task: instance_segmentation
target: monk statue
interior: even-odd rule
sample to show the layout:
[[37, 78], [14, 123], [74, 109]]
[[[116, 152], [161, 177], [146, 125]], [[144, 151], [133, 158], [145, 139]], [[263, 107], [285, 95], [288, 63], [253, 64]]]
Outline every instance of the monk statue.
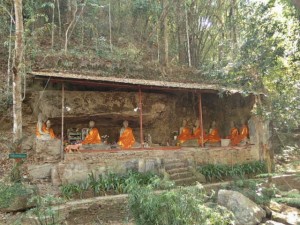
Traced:
[[88, 144], [100, 144], [101, 142], [101, 138], [98, 130], [95, 126], [95, 122], [94, 121], [90, 121], [89, 123], [89, 127], [90, 129], [87, 135], [84, 140], [83, 140], [81, 144], [85, 145]]
[[202, 131], [200, 125], [199, 120], [196, 120], [194, 125], [192, 139], [197, 139], [199, 144], [200, 145], [205, 144], [203, 143], [207, 142], [207, 136], [204, 130], [203, 137], [202, 136]]
[[235, 124], [234, 121], [231, 121], [231, 126], [230, 135], [226, 137], [226, 138], [231, 140], [231, 145], [233, 145], [234, 146], [239, 135], [239, 133], [238, 129]]
[[123, 126], [120, 131], [120, 135], [119, 139], [117, 143], [121, 148], [125, 149], [133, 147], [135, 143], [135, 138], [133, 134], [132, 128], [128, 127], [128, 125], [129, 125], [127, 120], [126, 119], [123, 123]]
[[56, 138], [56, 137], [52, 128], [51, 127], [51, 121], [49, 120], [46, 121], [46, 123], [43, 123], [42, 119], [42, 115], [43, 114], [39, 113], [38, 118], [38, 120], [36, 128], [36, 135], [37, 139], [44, 140], [48, 140]]
[[184, 119], [182, 125], [182, 127], [180, 127], [179, 134], [177, 138], [178, 143], [181, 144], [182, 144], [187, 141], [192, 139], [192, 136], [190, 128], [188, 127], [188, 123], [186, 119]]
[[240, 134], [237, 137], [232, 144], [232, 145], [236, 145], [240, 144], [241, 145], [246, 144], [246, 143], [249, 138], [249, 129], [245, 120], [240, 121], [242, 122], [242, 126], [240, 130]]
[[221, 139], [219, 135], [219, 132], [216, 126], [216, 122], [214, 120], [211, 125], [211, 127], [209, 131], [209, 135], [207, 137], [208, 141], [206, 142], [211, 143], [217, 143], [221, 141]]

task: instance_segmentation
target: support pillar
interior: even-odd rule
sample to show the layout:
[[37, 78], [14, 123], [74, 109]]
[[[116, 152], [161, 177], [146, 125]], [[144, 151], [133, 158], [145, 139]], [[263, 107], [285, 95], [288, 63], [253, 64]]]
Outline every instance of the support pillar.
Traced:
[[139, 111], [140, 127], [140, 137], [141, 145], [142, 149], [144, 147], [144, 143], [143, 128], [143, 118], [142, 103], [142, 93], [140, 85], [139, 88]]
[[201, 147], [204, 147], [204, 142], [203, 144], [204, 136], [203, 122], [203, 118], [202, 105], [202, 96], [201, 92], [198, 96], [199, 104], [199, 121], [201, 129]]
[[64, 158], [64, 117], [65, 105], [64, 98], [65, 100], [64, 93], [65, 95], [64, 91], [65, 87], [64, 89], [64, 83], [62, 83], [62, 100], [61, 98], [62, 104], [61, 119], [61, 160], [65, 159]]

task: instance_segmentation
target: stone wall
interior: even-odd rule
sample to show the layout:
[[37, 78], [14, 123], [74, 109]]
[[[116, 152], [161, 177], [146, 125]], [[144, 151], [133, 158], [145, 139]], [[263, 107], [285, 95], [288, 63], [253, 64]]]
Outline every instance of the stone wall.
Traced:
[[52, 179], [54, 185], [57, 185], [69, 183], [75, 183], [86, 180], [88, 176], [88, 174], [93, 172], [96, 176], [111, 171], [118, 173], [124, 173], [130, 170], [142, 172], [152, 171], [163, 172], [166, 160], [177, 159], [184, 161], [189, 164], [190, 167], [196, 167], [196, 166], [210, 163], [231, 164], [243, 163], [253, 161], [259, 159], [255, 145], [248, 145], [250, 146], [238, 147], [218, 147], [209, 149], [191, 148], [186, 148], [175, 150], [154, 150], [106, 151], [97, 151], [85, 153], [71, 153], [65, 155], [65, 160], [52, 167]]

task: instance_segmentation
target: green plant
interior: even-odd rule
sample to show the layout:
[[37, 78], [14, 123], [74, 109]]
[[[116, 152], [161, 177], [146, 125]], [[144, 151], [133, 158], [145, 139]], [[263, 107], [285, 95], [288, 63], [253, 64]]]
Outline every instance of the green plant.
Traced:
[[63, 201], [59, 198], [55, 197], [51, 195], [42, 196], [36, 195], [31, 198], [31, 201], [36, 207], [29, 210], [28, 214], [33, 215], [37, 217], [40, 224], [43, 225], [56, 225], [58, 224], [59, 216], [59, 210], [55, 210], [53, 205], [60, 203]]
[[252, 176], [256, 174], [266, 172], [266, 166], [264, 162], [260, 161], [253, 161], [255, 162], [251, 162], [242, 164], [231, 165], [233, 166], [221, 164], [209, 164], [202, 166], [198, 167], [198, 171], [205, 176], [207, 180], [211, 182], [214, 180], [222, 181], [226, 178], [231, 178], [238, 179], [243, 178], [247, 175], [248, 176]]
[[138, 188], [131, 192], [129, 198], [129, 207], [137, 225], [150, 225], [157, 224], [161, 225], [178, 224], [182, 225], [199, 224], [218, 224], [223, 225], [231, 223], [232, 213], [221, 207], [217, 206], [210, 208], [204, 205], [204, 192], [195, 187], [165, 191], [161, 193], [154, 193], [154, 189], [150, 186], [142, 188]]
[[75, 196], [75, 194], [80, 193], [81, 193], [81, 189], [79, 185], [73, 184], [65, 184], [67, 185], [62, 185], [61, 190], [62, 196], [67, 199], [70, 199]]

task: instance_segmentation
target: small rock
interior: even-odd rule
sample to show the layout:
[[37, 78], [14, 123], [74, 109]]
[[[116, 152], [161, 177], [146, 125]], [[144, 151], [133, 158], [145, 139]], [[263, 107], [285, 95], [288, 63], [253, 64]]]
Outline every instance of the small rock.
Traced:
[[243, 195], [240, 193], [235, 191], [225, 190], [219, 190], [218, 195], [218, 204], [223, 206], [232, 211], [236, 219], [236, 224], [239, 225], [255, 225], [261, 222], [264, 217], [266, 217], [266, 212], [259, 206], [248, 198]]
[[269, 206], [269, 208], [273, 211], [277, 212], [281, 212], [283, 207], [282, 205], [274, 201], [270, 201]]
[[265, 222], [265, 225], [285, 225], [282, 223], [271, 220], [269, 220]]

